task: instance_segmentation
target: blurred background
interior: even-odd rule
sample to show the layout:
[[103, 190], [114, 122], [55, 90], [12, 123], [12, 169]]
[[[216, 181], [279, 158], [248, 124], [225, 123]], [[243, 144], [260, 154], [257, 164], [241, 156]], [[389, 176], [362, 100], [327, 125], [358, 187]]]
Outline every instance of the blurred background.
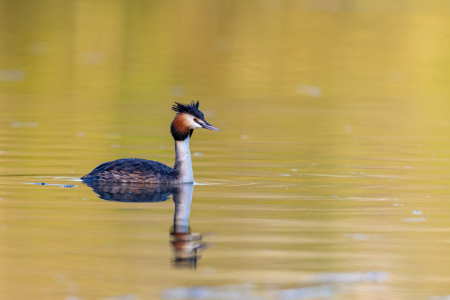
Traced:
[[[274, 299], [434, 299], [448, 299], [450, 279], [448, 252], [450, 141], [450, 1], [438, 0], [289, 0], [233, 1], [53, 0], [0, 0], [0, 275], [0, 299], [193, 299]], [[185, 103], [198, 99], [207, 121], [223, 131], [219, 133], [197, 130], [190, 141], [196, 182], [190, 216], [191, 227], [200, 232], [215, 232], [215, 246], [205, 252], [196, 271], [172, 269], [169, 230], [173, 217], [173, 203], [119, 203], [102, 201], [78, 179], [103, 162], [128, 156], [157, 160], [172, 166], [174, 158], [173, 141], [169, 129], [174, 101]], [[54, 186], [32, 185], [43, 182]]]
[[446, 103], [448, 50], [449, 41], [446, 22], [450, 7], [447, 1], [375, 1], [325, 0], [271, 1], [198, 1], [194, 3], [155, 1], [1, 1], [1, 71], [0, 76], [2, 95], [11, 97], [26, 94], [48, 97], [45, 102], [63, 103], [67, 106], [90, 105], [97, 109], [111, 108], [127, 101], [134, 103], [171, 101], [198, 98], [204, 101], [220, 97], [224, 100], [238, 97], [243, 100], [290, 98], [293, 107], [311, 97], [322, 102], [337, 103], [372, 102], [376, 100], [405, 101], [417, 107], [424, 96], [433, 97], [433, 104]]

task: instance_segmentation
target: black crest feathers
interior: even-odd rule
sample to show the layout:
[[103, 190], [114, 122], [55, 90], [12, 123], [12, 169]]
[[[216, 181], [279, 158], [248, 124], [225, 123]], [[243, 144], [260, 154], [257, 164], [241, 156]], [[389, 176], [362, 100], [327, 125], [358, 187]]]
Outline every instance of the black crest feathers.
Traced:
[[183, 104], [176, 102], [175, 103], [172, 107], [172, 110], [178, 113], [187, 113], [192, 115], [203, 120], [204, 120], [204, 116], [202, 112], [198, 109], [199, 107], [199, 101], [195, 102], [193, 101], [189, 104]]

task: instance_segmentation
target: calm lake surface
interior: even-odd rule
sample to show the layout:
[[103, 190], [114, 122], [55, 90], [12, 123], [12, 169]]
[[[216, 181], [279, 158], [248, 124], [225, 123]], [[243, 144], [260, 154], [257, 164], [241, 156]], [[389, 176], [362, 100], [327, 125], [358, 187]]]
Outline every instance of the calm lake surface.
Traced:
[[[448, 1], [192, 1], [4, 1], [0, 1], [0, 288], [0, 299], [123, 300], [154, 299], [446, 299], [450, 293], [450, 66], [450, 5]], [[104, 187], [100, 193], [78, 179], [102, 162], [128, 157], [151, 159], [173, 166], [174, 150], [169, 128], [174, 115], [170, 108], [175, 101], [185, 103], [198, 99], [207, 121], [223, 131], [196, 130], [190, 143], [196, 184], [175, 190], [154, 189], [150, 187]]]

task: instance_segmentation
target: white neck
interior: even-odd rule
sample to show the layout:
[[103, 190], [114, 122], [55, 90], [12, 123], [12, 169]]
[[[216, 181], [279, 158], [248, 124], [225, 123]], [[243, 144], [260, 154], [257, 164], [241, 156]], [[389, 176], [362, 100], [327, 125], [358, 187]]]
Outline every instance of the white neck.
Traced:
[[178, 180], [182, 183], [192, 183], [194, 182], [191, 158], [189, 146], [189, 141], [190, 137], [188, 136], [185, 140], [181, 141], [175, 141], [175, 148], [176, 156], [174, 168], [179, 172]]

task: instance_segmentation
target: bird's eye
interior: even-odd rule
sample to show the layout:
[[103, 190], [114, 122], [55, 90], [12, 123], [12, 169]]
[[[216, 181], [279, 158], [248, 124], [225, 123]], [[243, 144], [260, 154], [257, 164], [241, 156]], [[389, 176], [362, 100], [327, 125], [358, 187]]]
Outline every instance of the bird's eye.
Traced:
[[198, 119], [196, 118], [192, 119], [195, 120], [193, 121], [198, 123]]

